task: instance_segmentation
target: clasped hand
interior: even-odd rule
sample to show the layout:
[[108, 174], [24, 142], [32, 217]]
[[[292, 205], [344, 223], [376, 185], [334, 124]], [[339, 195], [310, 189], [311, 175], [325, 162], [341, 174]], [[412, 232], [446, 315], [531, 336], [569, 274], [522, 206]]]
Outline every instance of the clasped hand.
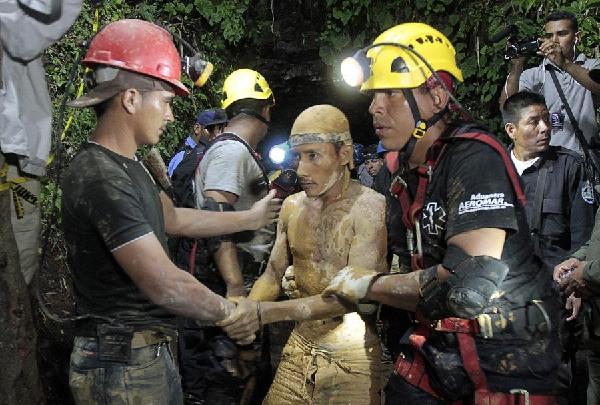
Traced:
[[230, 338], [240, 345], [247, 345], [253, 342], [256, 338], [256, 332], [260, 329], [259, 314], [259, 303], [243, 297], [230, 297], [229, 300], [236, 304], [235, 310], [224, 319], [215, 324], [222, 328]]

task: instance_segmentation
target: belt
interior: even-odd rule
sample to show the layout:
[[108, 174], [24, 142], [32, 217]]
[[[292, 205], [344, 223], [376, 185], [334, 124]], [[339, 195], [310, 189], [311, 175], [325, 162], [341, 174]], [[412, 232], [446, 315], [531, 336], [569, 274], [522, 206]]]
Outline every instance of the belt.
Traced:
[[[142, 331], [137, 331], [133, 333], [131, 341], [131, 348], [135, 349], [167, 342], [174, 340], [174, 337], [169, 336], [164, 334], [164, 333], [152, 330], [144, 330]], [[81, 335], [76, 335], [78, 336], [97, 341], [99, 337], [92, 335], [85, 334]]]
[[512, 310], [505, 313], [495, 312], [487, 314], [481, 314], [476, 319], [479, 327], [478, 336], [485, 338], [490, 338], [496, 335], [507, 335], [528, 340], [537, 335], [547, 335], [552, 327], [551, 321], [542, 301], [537, 300], [533, 300], [526, 306]]
[[475, 391], [474, 402], [475, 405], [486, 405], [490, 404], [499, 405], [556, 405], [556, 396], [531, 394], [526, 390], [520, 389], [513, 389], [508, 393], [501, 392]]
[[[529, 305], [503, 313], [498, 312], [492, 313], [482, 314], [471, 320], [449, 317], [430, 323], [431, 329], [440, 332], [465, 333], [485, 338], [489, 338], [499, 335], [507, 335], [520, 338], [529, 339], [536, 333], [547, 334], [550, 329], [551, 323], [550, 319], [541, 301], [535, 300]], [[420, 320], [426, 325], [427, 321]]]
[[172, 338], [168, 336], [163, 333], [151, 330], [140, 331], [134, 332], [131, 342], [131, 348], [133, 349], [140, 348], [170, 341]]
[[[550, 395], [531, 394], [525, 389], [512, 389], [508, 392], [493, 392], [488, 389], [487, 379], [480, 366], [473, 334], [477, 332], [479, 327], [477, 321], [454, 318], [447, 318], [437, 322], [438, 328], [448, 332], [456, 332], [459, 345], [459, 350], [464, 368], [475, 387], [473, 405], [555, 405], [556, 398]], [[428, 338], [430, 330], [420, 324], [410, 338], [410, 344], [417, 350], [413, 352], [412, 362], [400, 354], [394, 366], [395, 372], [409, 383], [439, 399], [445, 399], [431, 387], [424, 357], [419, 351]], [[454, 402], [456, 404], [462, 404], [463, 400]]]

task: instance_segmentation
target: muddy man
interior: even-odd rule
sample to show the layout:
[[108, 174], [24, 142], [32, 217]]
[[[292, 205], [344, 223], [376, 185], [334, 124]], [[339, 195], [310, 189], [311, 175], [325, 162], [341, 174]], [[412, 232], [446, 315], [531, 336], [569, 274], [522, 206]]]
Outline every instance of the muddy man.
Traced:
[[[296, 321], [296, 325], [283, 351], [282, 358], [273, 382], [263, 404], [379, 404], [382, 374], [380, 343], [372, 325], [359, 314], [355, 306], [346, 306], [334, 299], [321, 297], [321, 293], [338, 271], [346, 266], [365, 266], [386, 271], [386, 230], [384, 221], [385, 201], [383, 196], [350, 179], [350, 170], [353, 166], [352, 155], [352, 142], [347, 117], [338, 109], [329, 105], [316, 105], [303, 111], [294, 122], [289, 141], [297, 163], [297, 170], [303, 192], [292, 195], [284, 201], [280, 215], [275, 243], [265, 273], [256, 281], [249, 298], [260, 302], [257, 316], [239, 311], [220, 323], [233, 338], [246, 336], [263, 325], [284, 320]], [[292, 265], [299, 299], [274, 302], [280, 294], [282, 277], [287, 268]]]

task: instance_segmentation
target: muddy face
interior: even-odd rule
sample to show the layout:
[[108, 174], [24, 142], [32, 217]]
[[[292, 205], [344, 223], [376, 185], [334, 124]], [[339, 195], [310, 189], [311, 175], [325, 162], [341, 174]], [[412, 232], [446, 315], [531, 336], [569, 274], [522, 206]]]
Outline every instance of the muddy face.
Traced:
[[332, 143], [316, 143], [314, 144], [304, 144], [295, 146], [292, 150], [297, 166], [297, 171], [301, 186], [308, 197], [326, 197], [332, 193], [340, 193], [346, 162]]

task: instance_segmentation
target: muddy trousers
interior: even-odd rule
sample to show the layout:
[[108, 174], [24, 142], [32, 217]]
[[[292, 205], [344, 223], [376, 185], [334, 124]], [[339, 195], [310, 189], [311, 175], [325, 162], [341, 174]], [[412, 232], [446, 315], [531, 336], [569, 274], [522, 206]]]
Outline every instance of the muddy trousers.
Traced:
[[356, 344], [346, 344], [334, 350], [324, 350], [299, 334], [293, 331], [283, 351], [280, 363], [272, 385], [262, 405], [321, 405], [326, 404], [379, 405], [382, 369], [381, 362], [381, 354], [379, 345], [368, 347]]
[[95, 405], [143, 404], [166, 405], [181, 405], [183, 401], [179, 375], [171, 352], [167, 342], [149, 345], [131, 350], [131, 360], [127, 364], [115, 362], [104, 361], [98, 360], [98, 346], [95, 338], [81, 337], [75, 337], [70, 363], [69, 384], [76, 404]]

